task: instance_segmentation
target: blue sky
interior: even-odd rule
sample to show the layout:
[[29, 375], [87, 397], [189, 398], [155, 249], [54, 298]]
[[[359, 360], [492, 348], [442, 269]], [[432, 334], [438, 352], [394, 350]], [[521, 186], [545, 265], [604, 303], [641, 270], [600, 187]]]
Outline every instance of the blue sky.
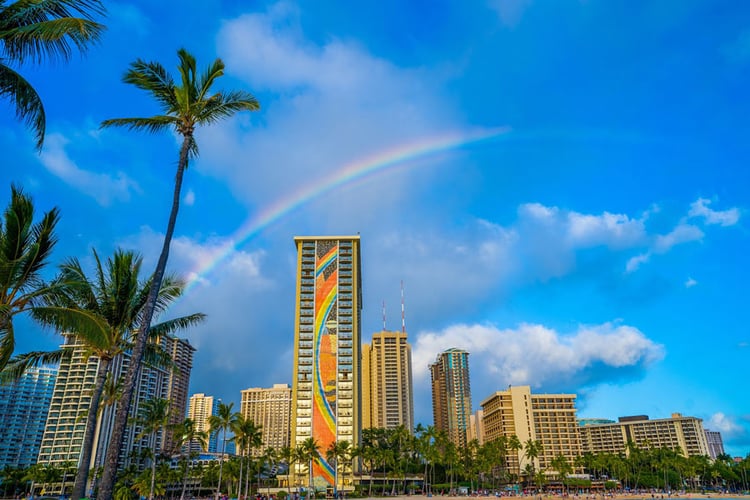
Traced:
[[[381, 302], [386, 301], [388, 329], [400, 328], [400, 280], [405, 284], [407, 329], [414, 347], [417, 421], [431, 422], [427, 366], [443, 348], [460, 347], [469, 350], [474, 405], [509, 384], [530, 384], [536, 392], [576, 392], [580, 417], [614, 418], [638, 413], [661, 419], [675, 412], [703, 418], [705, 427], [722, 432], [728, 452], [740, 456], [750, 451], [750, 406], [743, 383], [750, 338], [745, 318], [750, 240], [747, 227], [749, 142], [750, 7], [734, 1], [493, 0], [470, 2], [245, 2], [185, 0], [181, 2], [108, 2], [107, 32], [99, 45], [70, 63], [22, 69], [44, 98], [48, 120], [47, 142], [41, 154], [34, 152], [32, 135], [14, 121], [7, 103], [0, 104], [3, 205], [13, 181], [33, 195], [40, 210], [58, 206], [63, 211], [55, 262], [72, 255], [90, 260], [92, 247], [106, 256], [117, 246], [139, 249], [153, 264], [166, 223], [178, 146], [174, 135], [151, 136], [97, 127], [104, 118], [156, 115], [155, 103], [120, 81], [129, 63], [139, 57], [175, 68], [177, 48], [188, 48], [203, 66], [220, 56], [228, 67], [217, 87], [250, 90], [264, 109], [198, 132], [201, 156], [189, 169], [169, 267], [196, 281], [173, 313], [206, 312], [209, 321], [186, 335], [197, 348], [191, 389], [238, 402], [240, 389], [291, 381], [295, 235], [362, 234], [364, 288], [363, 341], [382, 326]], [[236, 235], [248, 220], [350, 164], [446, 135], [469, 137], [499, 128], [508, 130], [489, 139], [414, 158], [360, 180], [336, 186], [243, 240]], [[59, 339], [22, 320], [19, 350], [55, 345]], [[198, 273], [230, 243], [236, 248], [208, 272]]]

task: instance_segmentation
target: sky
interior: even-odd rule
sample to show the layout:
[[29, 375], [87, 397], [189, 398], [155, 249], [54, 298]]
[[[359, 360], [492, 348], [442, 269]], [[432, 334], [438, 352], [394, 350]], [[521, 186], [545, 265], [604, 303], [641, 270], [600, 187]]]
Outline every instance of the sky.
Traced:
[[[190, 388], [239, 404], [240, 389], [292, 382], [296, 235], [361, 235], [364, 343], [376, 330], [401, 328], [401, 284], [403, 280], [406, 329], [413, 347], [416, 422], [432, 424], [428, 366], [444, 348], [469, 350], [473, 407], [507, 385], [530, 385], [535, 393], [576, 393], [579, 417], [613, 418], [641, 414], [664, 419], [676, 412], [704, 419], [705, 428], [721, 431], [728, 454], [745, 456], [750, 450], [750, 402], [744, 384], [750, 344], [747, 322], [749, 172], [750, 5], [730, 0], [642, 0], [310, 1], [250, 2], [211, 0], [152, 1], [108, 1], [107, 30], [99, 44], [69, 62], [20, 67], [45, 101], [48, 127], [45, 147], [37, 153], [32, 134], [14, 119], [9, 103], [0, 100], [0, 204], [6, 207], [12, 182], [33, 196], [39, 214], [57, 205], [62, 213], [53, 265], [74, 256], [91, 266], [93, 248], [106, 257], [119, 247], [138, 250], [153, 267], [167, 223], [180, 138], [98, 127], [102, 119], [158, 115], [156, 102], [121, 79], [129, 64], [139, 58], [176, 70], [178, 48], [187, 48], [204, 68], [219, 56], [227, 65], [215, 88], [252, 91], [263, 108], [197, 131], [200, 156], [188, 169], [168, 268], [190, 280], [187, 292], [168, 314], [207, 313], [206, 323], [183, 333], [196, 348]], [[17, 352], [57, 346], [60, 338], [21, 317]]]

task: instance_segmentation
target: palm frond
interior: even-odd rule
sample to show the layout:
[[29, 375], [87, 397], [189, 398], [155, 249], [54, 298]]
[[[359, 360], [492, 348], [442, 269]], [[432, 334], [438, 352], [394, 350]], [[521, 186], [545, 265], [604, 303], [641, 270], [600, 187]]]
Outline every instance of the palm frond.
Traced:
[[195, 326], [203, 322], [207, 316], [203, 313], [195, 313], [190, 315], [165, 321], [150, 327], [150, 333], [157, 335], [170, 335], [177, 331], [185, 329], [192, 326]]
[[260, 105], [256, 98], [250, 93], [245, 91], [232, 91], [227, 93], [219, 93], [215, 94], [205, 101], [205, 105], [202, 108], [196, 122], [202, 124], [210, 124], [231, 116], [240, 111], [256, 111], [260, 109]]
[[111, 350], [118, 340], [111, 335], [111, 328], [103, 318], [94, 312], [73, 307], [45, 306], [36, 306], [30, 312], [32, 317], [42, 324], [54, 327], [60, 331], [69, 332], [82, 340], [95, 352], [105, 352]]
[[224, 74], [225, 65], [221, 59], [217, 58], [202, 74], [197, 84], [198, 93], [196, 101], [200, 102], [204, 101], [212, 86], [215, 80]]
[[18, 380], [31, 368], [46, 365], [54, 365], [60, 362], [66, 356], [70, 355], [70, 350], [62, 349], [52, 351], [34, 351], [13, 357], [0, 373], [0, 385], [5, 385]]
[[144, 130], [150, 133], [157, 133], [169, 128], [171, 126], [176, 126], [178, 122], [177, 118], [165, 115], [142, 118], [122, 118], [108, 119], [103, 121], [100, 126], [102, 128], [116, 126], [125, 127], [130, 130]]
[[83, 53], [89, 44], [99, 40], [105, 28], [102, 24], [88, 19], [68, 17], [35, 22], [3, 32], [3, 38], [6, 42], [4, 49], [8, 59], [22, 63], [31, 60], [37, 63], [42, 62], [46, 59], [56, 59], [69, 60], [75, 49]]
[[28, 81], [24, 79], [21, 75], [4, 64], [0, 64], [0, 97], [7, 98], [11, 101], [14, 107], [17, 118], [33, 131], [36, 141], [36, 147], [40, 150], [42, 146], [45, 134], [46, 124], [46, 119], [44, 107], [40, 97]]
[[174, 92], [174, 81], [162, 65], [155, 62], [147, 62], [139, 59], [131, 64], [130, 68], [123, 77], [123, 81], [133, 85], [142, 90], [150, 92], [161, 104], [165, 112], [173, 111], [177, 106], [177, 101]]

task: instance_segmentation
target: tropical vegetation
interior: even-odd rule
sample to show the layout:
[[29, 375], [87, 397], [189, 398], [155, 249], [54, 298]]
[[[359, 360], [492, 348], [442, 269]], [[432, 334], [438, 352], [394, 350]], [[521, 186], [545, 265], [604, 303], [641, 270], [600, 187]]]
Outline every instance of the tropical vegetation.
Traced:
[[118, 459], [127, 421], [130, 402], [136, 383], [137, 374], [142, 364], [151, 320], [158, 302], [158, 291], [165, 273], [171, 241], [174, 233], [179, 207], [183, 179], [189, 160], [198, 157], [198, 146], [194, 136], [195, 128], [215, 123], [243, 111], [254, 111], [259, 109], [259, 103], [251, 93], [241, 90], [212, 92], [212, 88], [217, 79], [224, 75], [224, 64], [221, 59], [217, 59], [199, 74], [195, 58], [184, 49], [180, 49], [178, 69], [179, 82], [175, 82], [161, 63], [138, 60], [132, 63], [123, 80], [150, 94], [161, 108], [161, 113], [150, 117], [109, 119], [101, 123], [103, 127], [121, 126], [130, 129], [151, 132], [175, 131], [182, 139], [178, 159], [171, 208], [164, 239], [139, 331], [136, 336], [130, 364], [124, 381], [123, 392], [123, 403], [118, 408], [106, 457], [101, 485], [101, 496], [108, 500], [112, 497]]
[[94, 20], [105, 12], [102, 2], [95, 0], [18, 0], [14, 1], [0, 0], [0, 96], [10, 101], [19, 120], [23, 121], [34, 132], [38, 150], [42, 147], [45, 135], [46, 117], [42, 99], [32, 85], [18, 71], [19, 67], [28, 64], [38, 64], [46, 60], [67, 60], [72, 56], [74, 49], [83, 52], [93, 43], [100, 39], [104, 26]]

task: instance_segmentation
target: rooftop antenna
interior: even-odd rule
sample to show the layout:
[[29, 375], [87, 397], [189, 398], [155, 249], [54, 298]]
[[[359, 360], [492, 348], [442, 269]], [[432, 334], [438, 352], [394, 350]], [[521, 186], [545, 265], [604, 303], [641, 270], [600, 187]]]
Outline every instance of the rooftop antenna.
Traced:
[[386, 307], [385, 300], [383, 300], [382, 305], [382, 313], [383, 327], [383, 331], [387, 330], [386, 329]]
[[401, 280], [401, 303], [402, 329], [402, 333], [406, 333], [405, 330], [405, 317], [404, 296], [404, 287], [403, 280]]

